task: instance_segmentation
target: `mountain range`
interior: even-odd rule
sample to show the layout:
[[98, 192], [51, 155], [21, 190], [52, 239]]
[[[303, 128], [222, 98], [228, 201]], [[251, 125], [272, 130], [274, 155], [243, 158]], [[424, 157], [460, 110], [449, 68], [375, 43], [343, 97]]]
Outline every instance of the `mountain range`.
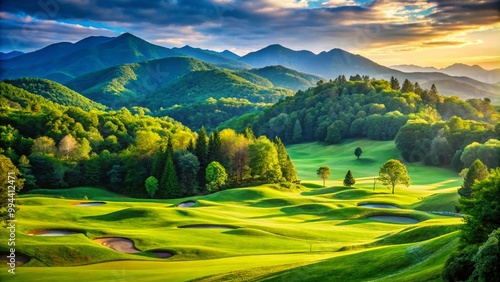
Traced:
[[413, 65], [399, 65], [391, 66], [390, 68], [401, 71], [406, 72], [440, 72], [452, 76], [462, 76], [469, 77], [482, 82], [489, 83], [495, 83], [500, 82], [500, 69], [486, 70], [479, 66], [475, 65], [470, 66], [465, 64], [457, 63], [444, 68], [439, 69], [434, 67], [424, 67]]
[[[407, 72], [383, 66], [362, 56], [353, 54], [341, 49], [334, 49], [316, 54], [306, 50], [296, 51], [277, 44], [269, 46], [241, 57], [229, 51], [218, 52], [185, 46], [181, 48], [168, 48], [152, 44], [129, 33], [125, 33], [117, 37], [89, 37], [74, 43], [65, 42], [53, 44], [39, 50], [1, 61], [0, 78], [38, 77], [53, 80], [64, 84], [107, 105], [114, 102], [106, 101], [107, 93], [125, 101], [150, 94], [197, 69], [184, 69], [181, 64], [178, 71], [174, 63], [165, 58], [178, 57], [189, 57], [199, 60], [195, 65], [207, 64], [203, 70], [212, 75], [226, 73], [223, 77], [230, 80], [236, 76], [260, 87], [265, 87], [251, 81], [269, 81], [268, 88], [281, 87], [293, 90], [305, 89], [314, 85], [318, 79], [333, 79], [340, 75], [348, 76], [358, 74], [379, 78], [388, 79], [393, 76], [401, 81], [408, 79], [412, 82], [417, 82], [426, 87], [436, 84], [443, 95], [455, 95], [463, 99], [488, 97], [495, 102], [499, 102], [500, 85], [477, 80], [481, 73], [475, 66], [467, 68], [462, 65], [447, 69], [448, 74], [430, 69], [414, 69], [418, 72]], [[223, 72], [208, 71], [217, 68]], [[184, 60], [174, 59], [178, 64]], [[153, 88], [149, 82], [155, 81]], [[229, 83], [228, 85], [240, 85], [237, 83]], [[158, 72], [164, 68], [166, 73]], [[471, 75], [463, 76], [464, 72]]]
[[7, 53], [1, 52], [0, 53], [0, 60], [5, 60], [13, 58], [24, 54], [23, 52], [17, 51], [12, 51]]

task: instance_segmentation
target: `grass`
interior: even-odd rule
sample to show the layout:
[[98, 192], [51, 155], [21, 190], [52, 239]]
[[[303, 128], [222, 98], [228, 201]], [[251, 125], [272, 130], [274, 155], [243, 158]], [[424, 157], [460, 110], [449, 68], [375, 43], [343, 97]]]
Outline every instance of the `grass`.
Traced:
[[[90, 281], [184, 281], [195, 279], [202, 281], [234, 280], [239, 281], [310, 280], [337, 280], [359, 281], [368, 279], [389, 281], [402, 280], [408, 281], [439, 280], [439, 274], [449, 252], [455, 247], [458, 227], [462, 223], [461, 218], [442, 216], [431, 211], [453, 211], [458, 197], [453, 193], [461, 180], [451, 171], [426, 167], [419, 164], [408, 165], [412, 184], [409, 188], [397, 188], [395, 195], [378, 183], [374, 191], [372, 178], [377, 174], [379, 166], [388, 158], [397, 157], [393, 143], [362, 140], [352, 140], [339, 145], [327, 146], [315, 143], [290, 146], [289, 152], [305, 185], [301, 191], [289, 191], [270, 185], [228, 190], [204, 196], [170, 200], [132, 199], [97, 188], [83, 187], [68, 189], [38, 189], [18, 198], [22, 205], [17, 214], [16, 252], [32, 257], [30, 262], [16, 269], [16, 276], [11, 276], [1, 265], [0, 279], [7, 281], [72, 281], [77, 277], [85, 277]], [[103, 237], [124, 237], [130, 239], [141, 252], [136, 254], [120, 253], [91, 241]], [[418, 224], [403, 224], [374, 221], [368, 217], [381, 215], [402, 216], [419, 220]], [[58, 237], [27, 236], [29, 230], [73, 230], [80, 234]], [[328, 164], [333, 172], [327, 187], [322, 187], [315, 174], [316, 168]], [[344, 187], [339, 185], [348, 168], [352, 170], [358, 182], [354, 187]], [[202, 224], [232, 226], [237, 229], [199, 229], [178, 227]], [[105, 205], [89, 207], [74, 206], [74, 202], [82, 201], [85, 196], [91, 201], [106, 201]], [[357, 206], [365, 203], [377, 203], [397, 206], [402, 209], [376, 209]], [[170, 251], [175, 255], [167, 259], [155, 258], [151, 251]], [[189, 208], [177, 208], [176, 204], [187, 200], [195, 200], [198, 204]], [[357, 160], [353, 153], [358, 145], [364, 150], [361, 160]], [[7, 230], [0, 229], [0, 237], [7, 238]], [[7, 247], [4, 243], [0, 248], [0, 252], [7, 252]]]

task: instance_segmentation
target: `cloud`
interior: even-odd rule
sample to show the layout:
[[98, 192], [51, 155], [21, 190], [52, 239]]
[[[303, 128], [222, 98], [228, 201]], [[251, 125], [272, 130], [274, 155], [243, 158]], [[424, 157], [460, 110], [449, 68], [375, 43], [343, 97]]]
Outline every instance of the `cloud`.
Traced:
[[[381, 51], [398, 50], [410, 51], [420, 47], [433, 48], [448, 46], [464, 46], [460, 42], [468, 42], [462, 38], [450, 40], [450, 36], [458, 37], [485, 27], [492, 27], [500, 21], [497, 9], [497, 1], [421, 0], [396, 1], [382, 0], [367, 1], [355, 0], [332, 0], [311, 4], [317, 1], [291, 0], [282, 1], [262, 0], [245, 1], [241, 0], [158, 0], [152, 1], [112, 0], [105, 1], [91, 0], [73, 0], [3, 0], [0, 5], [7, 17], [1, 16], [2, 26], [11, 33], [22, 32], [23, 24], [20, 19], [28, 20], [28, 15], [38, 30], [44, 30], [41, 40], [35, 37], [23, 41], [19, 37], [20, 46], [39, 46], [41, 42], [52, 43], [59, 38], [70, 40], [82, 35], [116, 35], [121, 31], [128, 31], [149, 41], [168, 46], [188, 44], [203, 48], [218, 49], [234, 48], [241, 53], [277, 43], [296, 49], [309, 49], [315, 51], [328, 50], [337, 47], [353, 51], [371, 48]], [[76, 24], [65, 25], [61, 22], [77, 23], [85, 21], [79, 29]], [[15, 21], [12, 16], [20, 18]]]
[[38, 19], [28, 15], [22, 16], [2, 12], [0, 14], [2, 31], [0, 34], [1, 50], [11, 50], [38, 49], [57, 42], [67, 41], [74, 42], [91, 35], [100, 36], [116, 36], [116, 33], [107, 29], [90, 26], [84, 26], [80, 24], [73, 24], [61, 22], [54, 20]]

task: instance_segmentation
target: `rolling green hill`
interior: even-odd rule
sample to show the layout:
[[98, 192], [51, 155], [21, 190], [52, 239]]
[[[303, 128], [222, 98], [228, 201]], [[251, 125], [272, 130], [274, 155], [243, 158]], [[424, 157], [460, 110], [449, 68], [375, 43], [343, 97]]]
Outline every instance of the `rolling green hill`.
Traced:
[[157, 109], [160, 107], [169, 107], [176, 104], [187, 104], [204, 101], [211, 97], [216, 99], [225, 98], [241, 98], [249, 100], [251, 102], [257, 102], [274, 103], [284, 97], [293, 95], [292, 91], [281, 88], [270, 88], [257, 85], [239, 76], [235, 73], [228, 70], [219, 69], [214, 70], [198, 71], [192, 72], [182, 77], [163, 88], [151, 94], [146, 97], [146, 105], [152, 109]]
[[207, 70], [217, 68], [214, 66], [189, 57], [170, 57], [161, 59], [153, 60], [137, 63], [121, 65], [89, 73], [78, 77], [68, 82], [67, 86], [80, 92], [89, 98], [115, 108], [125, 106], [138, 105], [140, 101], [145, 95], [162, 87], [174, 80], [184, 75], [193, 71]]
[[103, 110], [106, 108], [104, 105], [97, 103], [74, 91], [58, 83], [46, 79], [32, 78], [21, 78], [23, 79], [5, 80], [4, 82], [23, 89], [27, 91], [41, 96], [61, 105], [78, 107], [87, 111], [94, 109]]
[[254, 73], [271, 81], [275, 86], [280, 87], [291, 89], [295, 91], [302, 90], [306, 90], [307, 88], [316, 86], [317, 82], [323, 79], [319, 76], [304, 73], [291, 69], [279, 65], [277, 66], [270, 66], [258, 69], [253, 69], [249, 71]]

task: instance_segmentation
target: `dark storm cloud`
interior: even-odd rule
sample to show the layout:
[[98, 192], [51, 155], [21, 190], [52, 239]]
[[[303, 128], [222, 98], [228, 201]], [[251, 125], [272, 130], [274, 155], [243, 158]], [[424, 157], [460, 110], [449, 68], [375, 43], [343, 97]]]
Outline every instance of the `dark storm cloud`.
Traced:
[[[455, 45], [451, 40], [438, 39], [453, 33], [470, 30], [482, 26], [499, 23], [498, 1], [487, 1], [480, 3], [473, 1], [426, 1], [422, 0], [402, 1], [377, 0], [364, 5], [352, 5], [357, 1], [345, 1], [343, 6], [340, 0], [331, 1], [324, 7], [311, 9], [304, 6], [307, 2], [259, 0], [250, 1], [234, 0], [166, 0], [148, 1], [114, 0], [103, 1], [93, 0], [3, 0], [1, 4], [2, 16], [2, 29], [7, 29], [12, 34], [23, 25], [6, 18], [14, 15], [21, 18], [27, 15], [35, 18], [30, 24], [35, 31], [39, 24], [42, 31], [47, 33], [42, 42], [38, 37], [30, 38], [31, 42], [22, 44], [36, 46], [46, 43], [51, 38], [70, 38], [83, 34], [89, 35], [104, 34], [105, 30], [97, 30], [86, 27], [56, 26], [62, 21], [96, 23], [94, 26], [111, 29], [106, 35], [127, 31], [154, 42], [165, 45], [176, 45], [189, 44], [206, 48], [222, 48], [228, 46], [251, 49], [263, 47], [269, 44], [278, 43], [288, 46], [305, 46], [309, 49], [326, 50], [336, 47], [357, 49], [405, 44], [409, 42], [430, 42], [435, 41], [446, 42]], [[48, 21], [55, 21], [54, 25], [58, 28], [55, 35], [49, 36], [50, 30], [45, 30], [43, 26]], [[37, 22], [36, 18], [46, 20]]]

